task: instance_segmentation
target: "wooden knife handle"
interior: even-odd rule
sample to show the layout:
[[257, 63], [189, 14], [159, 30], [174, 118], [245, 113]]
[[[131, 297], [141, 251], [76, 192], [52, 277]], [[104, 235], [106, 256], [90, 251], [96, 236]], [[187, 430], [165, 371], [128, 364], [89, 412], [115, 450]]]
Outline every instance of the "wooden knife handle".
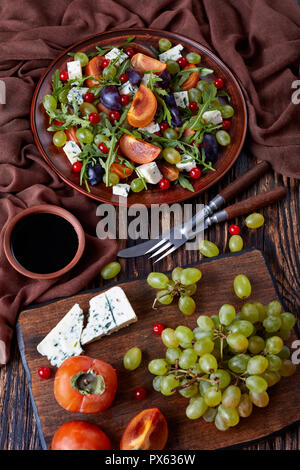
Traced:
[[272, 204], [273, 203], [284, 198], [287, 193], [287, 189], [284, 187], [276, 187], [278, 188], [265, 192], [263, 192], [257, 195], [241, 201], [233, 205], [229, 206], [224, 209], [227, 214], [229, 220], [230, 219], [249, 213], [250, 213], [256, 210]]
[[247, 188], [251, 185], [270, 168], [270, 164], [266, 161], [262, 161], [251, 168], [251, 169], [240, 176], [218, 194], [223, 198], [225, 203]]

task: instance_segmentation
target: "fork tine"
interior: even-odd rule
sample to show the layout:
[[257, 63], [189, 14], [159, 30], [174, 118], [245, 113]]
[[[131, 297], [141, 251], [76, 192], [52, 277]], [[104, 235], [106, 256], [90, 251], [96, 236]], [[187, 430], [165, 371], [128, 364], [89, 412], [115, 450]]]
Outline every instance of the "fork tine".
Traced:
[[144, 253], [147, 254], [158, 248], [160, 245], [168, 241], [165, 238], [161, 240], [156, 244]]
[[172, 247], [172, 248], [165, 253], [159, 258], [156, 260], [155, 260], [153, 264], [157, 263], [159, 261], [170, 254], [178, 248], [175, 246]]
[[172, 243], [168, 241], [166, 241], [166, 243], [158, 250], [149, 257], [149, 259], [150, 259], [158, 255], [164, 251], [172, 246]]

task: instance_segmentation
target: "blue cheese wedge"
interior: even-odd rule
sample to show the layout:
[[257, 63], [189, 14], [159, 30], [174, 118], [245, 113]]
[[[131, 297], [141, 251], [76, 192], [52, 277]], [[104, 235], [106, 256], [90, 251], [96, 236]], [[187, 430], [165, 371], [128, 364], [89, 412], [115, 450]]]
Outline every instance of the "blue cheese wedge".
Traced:
[[137, 129], [142, 132], [144, 131], [148, 131], [146, 132], [152, 133], [160, 131], [160, 127], [159, 124], [152, 121], [149, 125], [141, 128], [139, 128]]
[[75, 304], [71, 309], [37, 346], [37, 350], [41, 355], [46, 356], [52, 365], [59, 367], [66, 358], [80, 355], [83, 351], [80, 343], [80, 339], [83, 327], [84, 316], [82, 310], [78, 304]]
[[137, 321], [137, 317], [125, 293], [122, 288], [117, 286], [108, 290], [105, 294], [108, 300], [110, 307], [111, 311], [118, 329], [128, 326], [132, 323]]
[[187, 155], [183, 155], [180, 163], [177, 163], [176, 166], [180, 171], [184, 171], [188, 172], [193, 168], [194, 168], [197, 166], [195, 160], [192, 159], [191, 156]]
[[182, 56], [181, 52], [184, 48], [182, 44], [179, 44], [175, 46], [164, 52], [160, 54], [159, 55], [159, 59], [160, 61], [165, 63], [168, 60], [172, 60], [176, 61]]
[[184, 91], [180, 92], [174, 92], [174, 96], [175, 100], [177, 106], [184, 108], [188, 106], [189, 102], [188, 92], [187, 91]]
[[223, 120], [221, 112], [218, 110], [210, 110], [212, 111], [207, 111], [203, 113], [202, 118], [205, 122], [214, 124], [216, 125], [222, 123]]
[[136, 169], [139, 175], [145, 179], [147, 183], [153, 184], [157, 184], [163, 177], [156, 163], [155, 162], [151, 162], [137, 167]]
[[111, 60], [116, 59], [119, 55], [119, 59], [116, 61], [115, 65], [118, 66], [128, 58], [127, 54], [123, 52], [121, 53], [120, 49], [116, 48], [112, 48], [105, 56], [105, 58]]
[[70, 104], [72, 104], [74, 99], [77, 103], [79, 107], [84, 101], [84, 96], [87, 92], [89, 88], [84, 87], [80, 87], [74, 86], [69, 92], [67, 96], [67, 99]]
[[115, 195], [123, 197], [128, 197], [128, 196], [130, 189], [130, 185], [126, 184], [120, 184], [120, 183], [113, 186], [113, 195]]
[[81, 148], [79, 146], [76, 142], [71, 140], [72, 141], [66, 141], [68, 142], [64, 145], [63, 149], [67, 157], [72, 165], [76, 162], [78, 161], [78, 156], [81, 152]]
[[81, 79], [82, 77], [82, 69], [81, 64], [79, 60], [74, 60], [76, 61], [71, 61], [67, 63], [68, 78], [70, 79], [74, 79], [78, 78]]
[[127, 95], [129, 94], [134, 96], [138, 89], [139, 88], [133, 85], [128, 81], [127, 82], [120, 86], [119, 91], [120, 95], [126, 94]]
[[108, 300], [105, 294], [101, 294], [97, 296], [92, 298], [89, 303], [90, 305], [88, 319], [87, 324], [82, 332], [81, 339], [81, 344], [83, 345], [88, 343], [99, 339], [105, 335], [111, 333], [117, 329], [117, 326], [111, 311]]

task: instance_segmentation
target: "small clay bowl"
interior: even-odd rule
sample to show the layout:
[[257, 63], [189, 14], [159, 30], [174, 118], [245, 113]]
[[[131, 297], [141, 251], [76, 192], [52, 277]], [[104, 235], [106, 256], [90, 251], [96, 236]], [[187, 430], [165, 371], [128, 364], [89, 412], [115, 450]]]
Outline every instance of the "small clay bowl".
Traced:
[[[76, 217], [66, 210], [58, 206], [50, 205], [37, 205], [24, 210], [11, 219], [6, 228], [4, 236], [4, 251], [9, 262], [18, 272], [25, 276], [33, 279], [46, 280], [58, 278], [72, 269], [79, 261], [84, 251], [85, 245], [85, 235], [82, 226]], [[21, 220], [29, 216], [35, 215], [37, 214], [53, 214], [58, 216], [70, 223], [78, 237], [78, 245], [76, 253], [69, 263], [60, 269], [54, 272], [45, 273], [40, 273], [32, 272], [21, 265], [13, 254], [11, 243], [14, 229]]]

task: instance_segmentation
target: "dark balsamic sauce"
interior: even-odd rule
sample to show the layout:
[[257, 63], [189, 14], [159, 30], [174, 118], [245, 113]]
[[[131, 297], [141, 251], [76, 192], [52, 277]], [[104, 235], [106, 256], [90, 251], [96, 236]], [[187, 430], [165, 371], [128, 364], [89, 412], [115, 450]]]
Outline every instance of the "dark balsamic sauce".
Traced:
[[11, 242], [11, 248], [13, 255], [18, 263], [24, 268], [34, 273], [41, 274], [47, 274], [59, 271], [70, 263], [76, 254], [78, 247], [78, 237], [76, 232], [71, 223], [56, 214], [46, 213], [36, 213], [23, 218], [16, 225], [12, 233]]

